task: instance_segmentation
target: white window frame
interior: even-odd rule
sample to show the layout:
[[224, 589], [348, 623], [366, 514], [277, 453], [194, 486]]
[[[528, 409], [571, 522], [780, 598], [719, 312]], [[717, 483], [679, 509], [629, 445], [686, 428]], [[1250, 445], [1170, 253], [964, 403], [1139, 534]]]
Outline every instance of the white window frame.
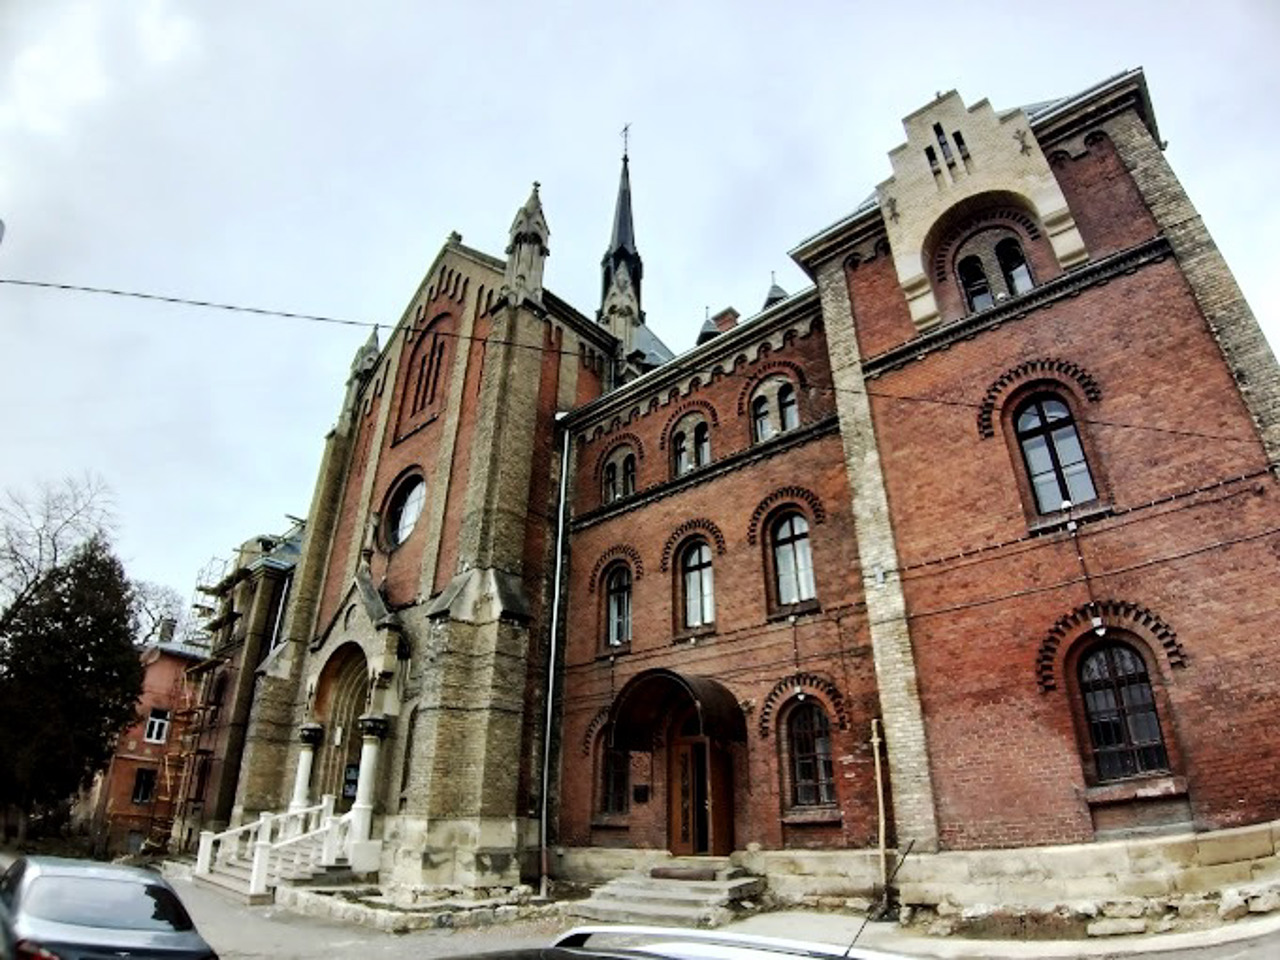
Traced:
[[168, 709], [158, 708], [152, 708], [148, 717], [144, 735], [145, 742], [152, 743], [166, 743], [171, 718], [171, 713]]

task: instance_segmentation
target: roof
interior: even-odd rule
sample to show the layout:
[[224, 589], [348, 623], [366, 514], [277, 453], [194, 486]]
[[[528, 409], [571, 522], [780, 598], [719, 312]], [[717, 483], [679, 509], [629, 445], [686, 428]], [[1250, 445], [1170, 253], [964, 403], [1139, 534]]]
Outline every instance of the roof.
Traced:
[[634, 343], [637, 350], [643, 352], [645, 363], [655, 366], [662, 364], [674, 359], [675, 355], [655, 333], [646, 324], [642, 323], [635, 328]]
[[633, 254], [638, 253], [635, 244], [631, 202], [631, 193], [629, 177], [629, 159], [624, 153], [620, 181], [610, 242], [606, 256], [620, 250]]

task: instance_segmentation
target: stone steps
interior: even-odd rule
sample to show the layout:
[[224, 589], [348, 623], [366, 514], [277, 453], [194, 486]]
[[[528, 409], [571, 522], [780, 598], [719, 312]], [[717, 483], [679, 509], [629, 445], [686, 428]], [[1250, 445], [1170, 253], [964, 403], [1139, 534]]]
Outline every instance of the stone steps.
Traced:
[[575, 916], [598, 921], [676, 926], [710, 927], [719, 925], [733, 918], [735, 904], [762, 894], [767, 886], [764, 878], [749, 875], [719, 858], [699, 858], [695, 863], [673, 861], [654, 868], [649, 874], [633, 873], [617, 878], [594, 890], [590, 898], [566, 906], [567, 912]]
[[319, 842], [298, 845], [292, 850], [272, 853], [268, 859], [267, 880], [267, 893], [250, 894], [249, 889], [252, 872], [252, 860], [236, 858], [218, 861], [211, 864], [210, 873], [205, 875], [193, 873], [194, 880], [229, 893], [248, 905], [260, 905], [274, 902], [274, 891], [277, 886], [341, 885], [352, 882], [356, 879], [344, 857], [331, 866], [312, 866], [297, 862], [296, 852], [304, 856], [319, 852]]

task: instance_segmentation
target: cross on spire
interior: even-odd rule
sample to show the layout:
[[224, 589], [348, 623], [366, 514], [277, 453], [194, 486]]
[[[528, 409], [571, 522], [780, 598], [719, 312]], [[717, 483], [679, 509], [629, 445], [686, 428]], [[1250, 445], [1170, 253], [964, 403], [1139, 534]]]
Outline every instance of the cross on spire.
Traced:
[[629, 148], [629, 131], [631, 123], [627, 122], [622, 128], [621, 133], [624, 143], [624, 159], [627, 159]]

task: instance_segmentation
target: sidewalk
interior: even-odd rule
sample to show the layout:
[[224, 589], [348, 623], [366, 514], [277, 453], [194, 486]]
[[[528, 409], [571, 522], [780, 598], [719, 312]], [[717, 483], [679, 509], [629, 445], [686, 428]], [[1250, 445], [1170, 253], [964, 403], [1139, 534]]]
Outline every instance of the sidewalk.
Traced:
[[[983, 940], [960, 937], [940, 938], [917, 935], [892, 922], [868, 923], [857, 941], [857, 946], [918, 957], [949, 958], [1033, 958], [1037, 960], [1069, 960], [1082, 957], [1108, 957], [1209, 947], [1248, 940], [1277, 933], [1276, 955], [1280, 957], [1280, 915], [1269, 915], [1255, 919], [1245, 919], [1214, 928], [1190, 932], [1077, 940]], [[848, 945], [863, 924], [862, 917], [813, 911], [788, 910], [758, 915], [721, 927], [726, 931]]]

